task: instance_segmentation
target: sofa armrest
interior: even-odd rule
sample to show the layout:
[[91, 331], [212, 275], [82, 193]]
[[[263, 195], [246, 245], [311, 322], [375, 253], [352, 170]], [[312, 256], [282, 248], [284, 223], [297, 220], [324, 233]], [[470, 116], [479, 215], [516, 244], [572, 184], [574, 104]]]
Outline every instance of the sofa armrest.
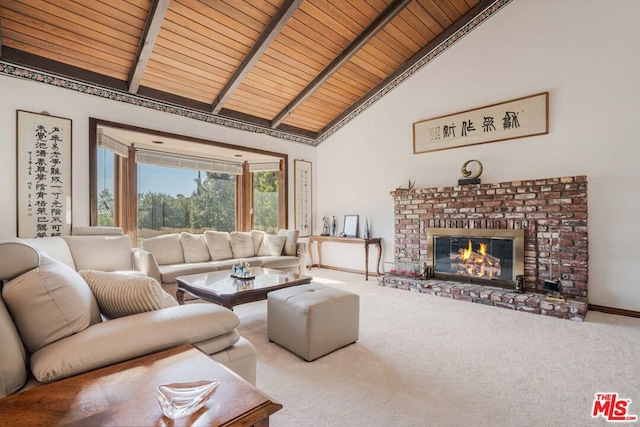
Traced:
[[299, 260], [299, 274], [306, 275], [307, 258], [306, 254], [307, 254], [307, 242], [297, 242], [296, 247], [296, 255]]
[[149, 252], [139, 248], [133, 248], [132, 251], [133, 263], [134, 269], [143, 272], [146, 276], [151, 277], [158, 281], [160, 283], [162, 283], [162, 280], [158, 265], [153, 254]]
[[239, 319], [235, 313], [223, 307], [210, 304], [190, 304], [152, 311], [115, 319], [93, 325], [83, 331], [43, 347], [31, 356], [31, 369], [36, 379], [42, 382], [50, 382], [177, 346], [204, 341], [233, 331], [239, 324]]

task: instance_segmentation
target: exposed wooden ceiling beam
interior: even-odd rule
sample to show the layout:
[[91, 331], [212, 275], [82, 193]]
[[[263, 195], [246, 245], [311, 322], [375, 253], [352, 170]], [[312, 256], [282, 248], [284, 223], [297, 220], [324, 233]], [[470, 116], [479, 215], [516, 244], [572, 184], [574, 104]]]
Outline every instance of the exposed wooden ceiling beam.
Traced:
[[2, 31], [2, 22], [0, 18], [0, 58], [2, 58], [2, 48], [3, 44]]
[[132, 69], [130, 70], [128, 80], [128, 91], [133, 94], [137, 93], [150, 56], [152, 51], [171, 0], [154, 0], [140, 41]]
[[217, 98], [212, 105], [212, 112], [216, 114], [220, 112], [226, 101], [240, 84], [244, 78], [266, 50], [293, 14], [304, 0], [286, 0], [271, 21], [268, 26], [250, 50], [219, 94]]
[[357, 109], [395, 79], [414, 65], [452, 35], [493, 4], [496, 0], [481, 0], [479, 3], [424, 47], [386, 78], [370, 90], [357, 101], [318, 132], [319, 137], [328, 131], [334, 126]]
[[4, 46], [2, 60], [29, 68], [43, 71], [47, 73], [59, 76], [62, 78], [69, 78], [74, 79], [94, 85], [121, 91], [126, 91], [126, 83], [125, 81], [70, 65], [22, 51], [8, 46]]
[[342, 66], [377, 34], [388, 23], [409, 4], [413, 0], [395, 0], [387, 7], [383, 13], [379, 16], [339, 55], [304, 89], [276, 116], [272, 122], [271, 127], [275, 129], [284, 121], [289, 114], [298, 107]]

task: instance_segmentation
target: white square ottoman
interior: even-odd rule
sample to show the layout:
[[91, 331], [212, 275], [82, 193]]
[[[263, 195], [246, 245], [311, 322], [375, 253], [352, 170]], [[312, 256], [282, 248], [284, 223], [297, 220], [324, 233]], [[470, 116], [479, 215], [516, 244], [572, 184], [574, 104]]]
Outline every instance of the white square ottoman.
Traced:
[[359, 334], [359, 296], [353, 293], [312, 283], [278, 290], [269, 293], [267, 307], [268, 335], [269, 340], [278, 344], [308, 361], [314, 360], [358, 340]]

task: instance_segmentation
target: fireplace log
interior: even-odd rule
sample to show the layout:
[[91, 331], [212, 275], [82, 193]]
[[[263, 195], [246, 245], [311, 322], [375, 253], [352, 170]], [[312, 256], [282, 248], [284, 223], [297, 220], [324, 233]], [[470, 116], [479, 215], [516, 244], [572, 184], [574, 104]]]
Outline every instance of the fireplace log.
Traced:
[[469, 257], [465, 262], [463, 259], [464, 249], [459, 249], [459, 253], [451, 253], [450, 256], [451, 261], [453, 262], [457, 260], [463, 263], [479, 263], [486, 262], [491, 265], [500, 265], [500, 259], [491, 255], [483, 255], [473, 251], [470, 253]]
[[483, 255], [472, 251], [467, 259], [464, 261], [464, 249], [460, 249], [458, 253], [451, 253], [450, 256], [452, 273], [467, 276], [482, 277], [489, 278], [500, 277], [501, 273], [500, 259], [489, 255]]

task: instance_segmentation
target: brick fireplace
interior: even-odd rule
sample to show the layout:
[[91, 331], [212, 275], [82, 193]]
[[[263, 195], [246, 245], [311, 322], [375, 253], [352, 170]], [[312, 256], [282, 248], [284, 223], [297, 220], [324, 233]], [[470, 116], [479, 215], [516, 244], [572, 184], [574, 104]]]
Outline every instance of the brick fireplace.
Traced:
[[[397, 287], [541, 314], [578, 320], [582, 320], [586, 311], [588, 292], [587, 176], [574, 176], [482, 184], [416, 189], [398, 189], [392, 192], [395, 216], [395, 235], [394, 256], [396, 261], [426, 263], [432, 259], [431, 237], [427, 237], [427, 230], [454, 229], [456, 234], [463, 235], [465, 230], [474, 230], [472, 234], [491, 235], [493, 230], [521, 230], [524, 236], [522, 257], [524, 293], [516, 293], [514, 289], [497, 289], [489, 284], [478, 284], [471, 280], [423, 280], [407, 279], [385, 275], [380, 280], [380, 285]], [[562, 295], [567, 298], [567, 302], [550, 302], [545, 299], [543, 285], [546, 279], [561, 280]]]

